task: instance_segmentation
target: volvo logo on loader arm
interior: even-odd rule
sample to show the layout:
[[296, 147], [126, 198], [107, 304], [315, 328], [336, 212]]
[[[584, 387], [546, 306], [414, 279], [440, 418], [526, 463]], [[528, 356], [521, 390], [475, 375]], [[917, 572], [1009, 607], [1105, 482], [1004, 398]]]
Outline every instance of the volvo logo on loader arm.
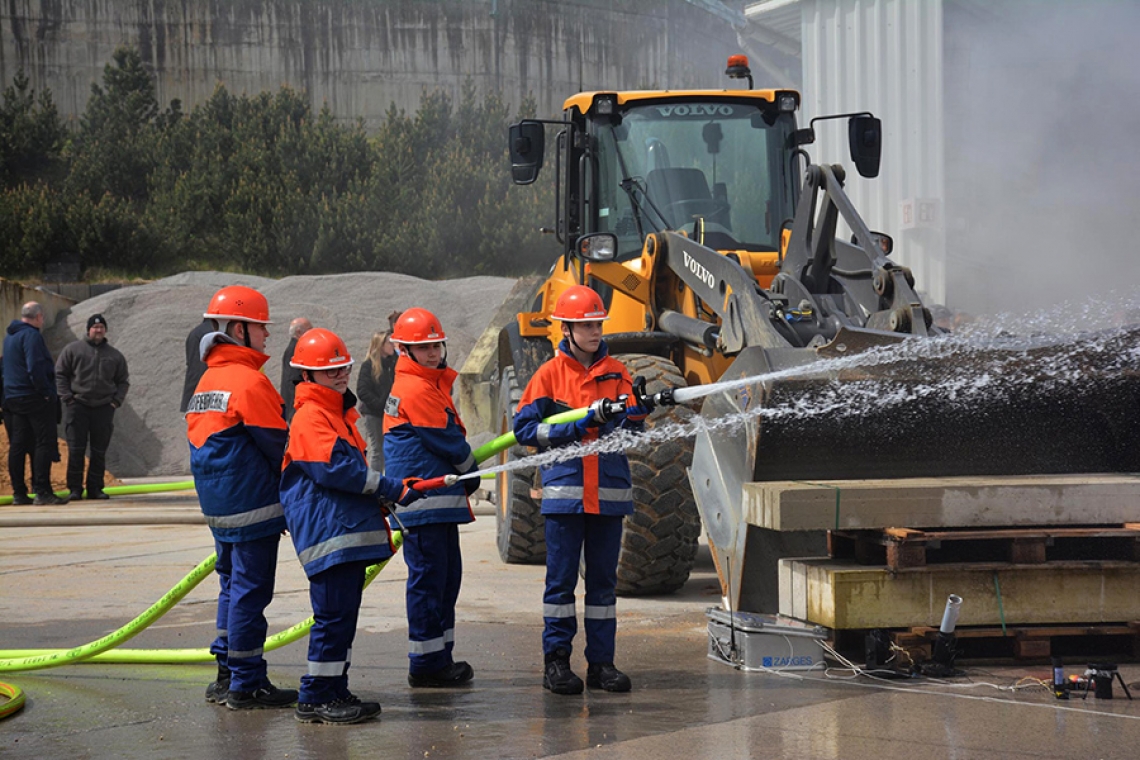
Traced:
[[683, 251], [683, 259], [685, 267], [690, 271], [705, 284], [707, 285], [710, 290], [715, 290], [715, 276], [698, 261], [690, 255], [687, 251]]

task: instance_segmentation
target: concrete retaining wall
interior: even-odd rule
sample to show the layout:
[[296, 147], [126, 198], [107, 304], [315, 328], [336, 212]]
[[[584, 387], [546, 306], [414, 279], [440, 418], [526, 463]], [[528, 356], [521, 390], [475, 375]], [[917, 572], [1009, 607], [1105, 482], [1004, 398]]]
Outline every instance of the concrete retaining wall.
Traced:
[[550, 0], [86, 0], [5, 0], [0, 6], [0, 81], [7, 85], [22, 66], [37, 90], [49, 86], [62, 115], [82, 114], [93, 83], [98, 82], [117, 45], [136, 46], [156, 76], [159, 102], [181, 99], [186, 110], [209, 97], [219, 82], [236, 94], [275, 90], [285, 84], [308, 92], [315, 109], [326, 102], [335, 115], [377, 125], [391, 105], [413, 112], [424, 89], [442, 88], [457, 98], [465, 80], [472, 80], [480, 92], [499, 91], [513, 107], [529, 94], [536, 98], [541, 116], [558, 112], [565, 97], [580, 90], [646, 87], [723, 87], [726, 55], [739, 51], [735, 34], [727, 22], [682, 0], [577, 0], [571, 4]]
[[25, 286], [20, 283], [0, 278], [0, 328], [5, 329], [11, 320], [20, 318], [21, 308], [25, 302], [36, 301], [43, 305], [45, 312], [45, 329], [55, 324], [57, 316], [67, 312], [76, 301], [57, 294]]

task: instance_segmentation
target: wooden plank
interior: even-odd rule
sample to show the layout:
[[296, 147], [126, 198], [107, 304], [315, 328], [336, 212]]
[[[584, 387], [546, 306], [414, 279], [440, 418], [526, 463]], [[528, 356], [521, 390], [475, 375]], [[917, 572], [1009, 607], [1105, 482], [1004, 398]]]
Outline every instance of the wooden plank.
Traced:
[[[1004, 563], [946, 564], [894, 571], [884, 567], [863, 567], [842, 560], [812, 559], [780, 559], [780, 612], [816, 624], [839, 629], [906, 628], [939, 624], [949, 593], [964, 597], [959, 622], [960, 626], [1001, 625], [1014, 626], [1049, 624], [1095, 624], [1140, 620], [1140, 563], [1115, 561], [1054, 562], [1038, 565], [1012, 565]], [[994, 578], [996, 572], [1001, 590], [1000, 606]]]
[[1017, 638], [1014, 642], [1014, 656], [1018, 659], [1041, 659], [1049, 657], [1051, 653], [1051, 639], [1047, 638], [1033, 639], [1035, 638]]
[[924, 544], [913, 542], [903, 543], [891, 542], [886, 546], [887, 566], [894, 571], [903, 568], [923, 567], [926, 563], [926, 548]]
[[1046, 562], [1046, 538], [1017, 538], [1012, 541], [1010, 547], [1009, 562], [1017, 564], [1037, 564]]
[[799, 482], [752, 482], [743, 484], [742, 514], [747, 523], [772, 530], [880, 529], [903, 525], [919, 528], [946, 528], [1140, 524], [1140, 476], [1129, 474], [1094, 474], [1086, 475], [934, 478], [887, 480]]

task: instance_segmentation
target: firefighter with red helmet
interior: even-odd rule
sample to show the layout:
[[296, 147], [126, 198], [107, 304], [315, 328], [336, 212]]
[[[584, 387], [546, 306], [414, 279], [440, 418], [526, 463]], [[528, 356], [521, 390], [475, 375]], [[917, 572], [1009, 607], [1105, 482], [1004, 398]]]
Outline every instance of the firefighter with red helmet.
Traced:
[[265, 349], [270, 321], [267, 299], [256, 290], [241, 285], [221, 288], [212, 298], [204, 317], [216, 320], [220, 331], [206, 334], [200, 344], [200, 354], [207, 367], [190, 400], [186, 411], [191, 467], [202, 511], [214, 537], [217, 557], [215, 569], [220, 583], [217, 614], [217, 635], [210, 649], [218, 661], [217, 680], [207, 688], [206, 701], [238, 709], [286, 707], [296, 701], [297, 691], [276, 688], [269, 682], [263, 650], [267, 627], [264, 611], [273, 598], [279, 538], [286, 526], [278, 489], [287, 431], [282, 412], [283, 400], [261, 369], [268, 358]]
[[[586, 640], [585, 655], [588, 666], [586, 683], [590, 688], [622, 693], [632, 688], [630, 679], [614, 666], [617, 570], [624, 517], [634, 511], [631, 472], [627, 457], [621, 452], [596, 454], [542, 466], [542, 492], [541, 511], [544, 516], [547, 566], [543, 611], [544, 688], [558, 694], [580, 694], [584, 684], [569, 666], [573, 640], [577, 632], [576, 587], [580, 561], [584, 564], [585, 593], [584, 622]], [[622, 363], [609, 355], [602, 333], [602, 322], [609, 318], [601, 297], [586, 285], [570, 286], [558, 299], [552, 318], [560, 321], [563, 338], [554, 357], [540, 367], [526, 387], [515, 417], [514, 432], [519, 444], [544, 450], [578, 442], [589, 443], [622, 428], [640, 430], [648, 412], [633, 397], [631, 377]], [[555, 414], [589, 406], [586, 417], [576, 422], [553, 424], [542, 421]], [[628, 395], [627, 407], [620, 414], [608, 415], [603, 401]]]
[[[446, 336], [437, 317], [424, 308], [410, 308], [395, 323], [390, 339], [399, 351], [394, 382], [384, 410], [384, 452], [387, 475], [398, 478], [417, 476], [425, 478], [468, 473], [476, 466], [462, 423], [450, 394], [458, 373], [446, 365]], [[400, 515], [407, 530], [402, 551], [408, 568], [406, 603], [409, 631], [409, 684], [414, 687], [449, 687], [472, 680], [474, 671], [466, 661], [454, 661], [455, 609], [463, 576], [458, 526], [474, 520], [468, 497], [478, 486], [478, 479], [469, 479], [435, 491]]]
[[301, 371], [302, 381], [296, 387], [295, 410], [281, 476], [281, 499], [287, 524], [302, 565], [309, 580], [314, 623], [309, 636], [308, 671], [301, 681], [295, 717], [302, 722], [334, 724], [358, 723], [381, 713], [377, 702], [363, 702], [349, 692], [347, 675], [368, 564], [390, 559], [394, 552], [390, 530], [376, 498], [405, 507], [421, 497], [409, 484], [369, 469], [365, 453], [365, 444], [356, 427], [356, 398], [348, 387], [353, 360], [342, 339], [328, 329], [310, 329], [299, 338], [290, 366]]

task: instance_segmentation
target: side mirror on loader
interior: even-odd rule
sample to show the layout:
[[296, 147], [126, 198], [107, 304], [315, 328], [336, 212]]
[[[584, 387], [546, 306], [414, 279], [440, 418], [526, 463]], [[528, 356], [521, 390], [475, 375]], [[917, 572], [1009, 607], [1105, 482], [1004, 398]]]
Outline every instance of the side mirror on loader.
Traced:
[[868, 114], [861, 114], [852, 117], [849, 121], [849, 144], [851, 156], [857, 170], [861, 176], [872, 178], [878, 176], [880, 165], [882, 140], [881, 125], [881, 120]]
[[544, 156], [544, 126], [540, 121], [526, 120], [519, 123], [511, 125], [509, 129], [509, 148], [512, 179], [515, 184], [526, 185], [535, 182], [541, 170]]

